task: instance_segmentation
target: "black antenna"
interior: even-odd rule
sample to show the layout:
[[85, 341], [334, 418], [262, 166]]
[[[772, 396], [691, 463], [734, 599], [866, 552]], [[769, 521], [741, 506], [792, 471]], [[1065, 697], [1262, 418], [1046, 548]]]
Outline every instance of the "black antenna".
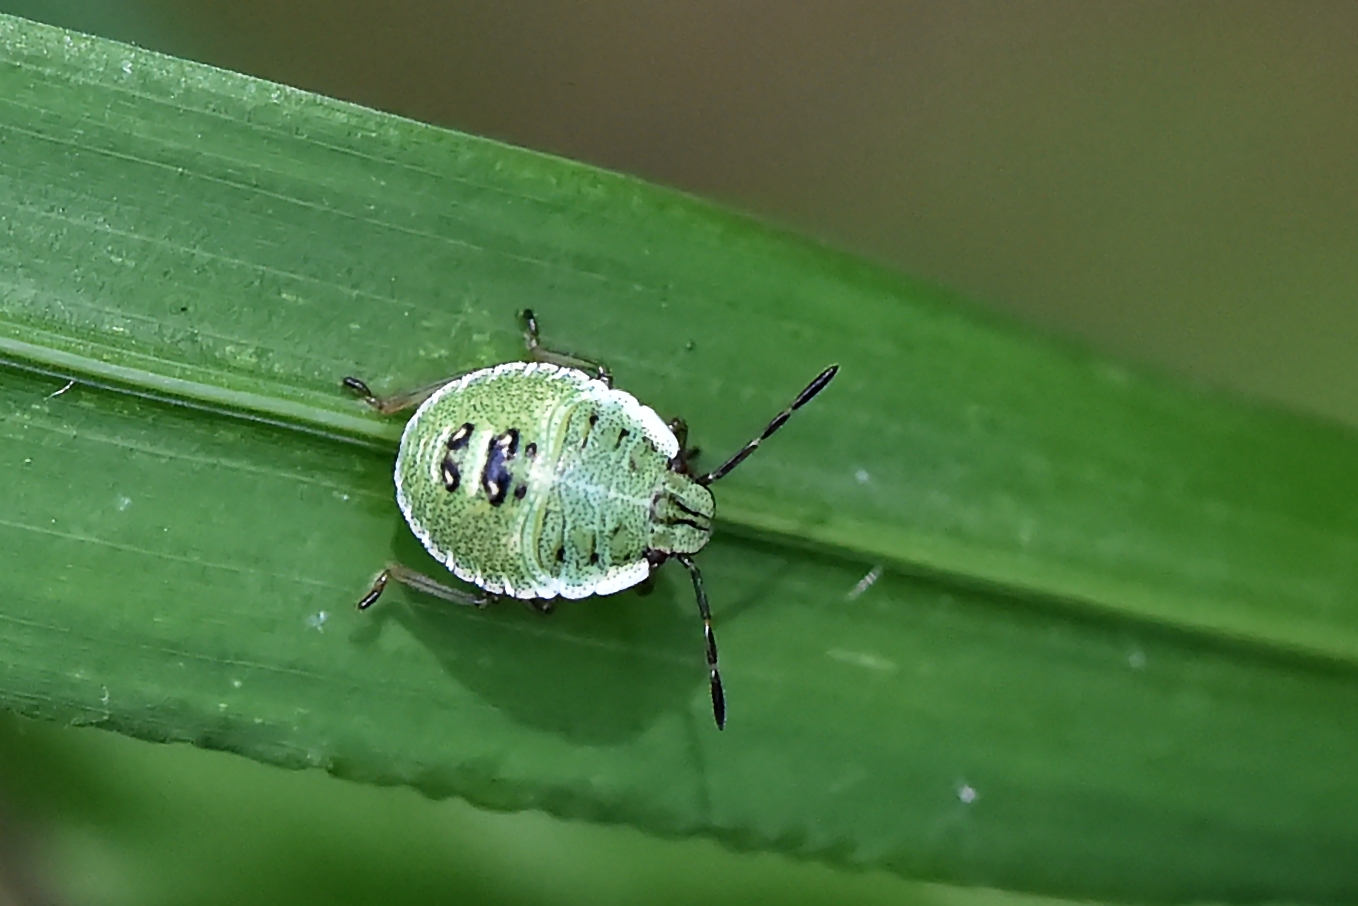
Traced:
[[[767, 439], [786, 423], [792, 413], [816, 396], [831, 380], [837, 373], [838, 365], [831, 365], [823, 371], [801, 391], [791, 405], [775, 416], [761, 434], [751, 441], [721, 466], [703, 476], [696, 478], [698, 484], [706, 486], [725, 476], [757, 449], [761, 442]], [[714, 685], [714, 697], [719, 690], [719, 685]], [[686, 563], [692, 572], [693, 567]], [[697, 581], [695, 572], [695, 586]]]
[[719, 729], [724, 729], [725, 717], [725, 699], [718, 666], [717, 648], [711, 624], [711, 614], [700, 571], [687, 555], [676, 554], [672, 557], [687, 568], [691, 576], [699, 610], [704, 626], [714, 718]]

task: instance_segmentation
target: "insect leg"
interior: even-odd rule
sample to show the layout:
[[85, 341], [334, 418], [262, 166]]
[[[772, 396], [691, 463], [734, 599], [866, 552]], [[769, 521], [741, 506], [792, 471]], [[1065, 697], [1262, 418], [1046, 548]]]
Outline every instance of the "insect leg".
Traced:
[[367, 384], [356, 377], [349, 376], [342, 379], [342, 386], [354, 393], [375, 410], [384, 415], [391, 414], [420, 405], [435, 392], [455, 378], [450, 378], [407, 392], [381, 397], [374, 395]]
[[764, 441], [784, 425], [792, 413], [809, 401], [824, 388], [837, 373], [838, 365], [832, 365], [824, 370], [800, 392], [792, 404], [775, 416], [760, 435], [751, 441], [722, 465], [713, 471], [696, 479], [699, 484], [708, 485], [723, 477], [747, 458]]
[[667, 422], [667, 426], [675, 436], [679, 446], [678, 465], [677, 471], [685, 474], [689, 474], [689, 467], [694, 459], [699, 455], [700, 451], [699, 447], [691, 447], [687, 446], [688, 432], [688, 426], [684, 419], [676, 417]]
[[688, 428], [686, 421], [682, 418], [677, 417], [670, 420], [666, 425], [675, 436], [681, 450], [687, 446]]
[[358, 603], [358, 609], [365, 610], [378, 600], [390, 580], [394, 580], [411, 588], [456, 604], [483, 608], [495, 600], [496, 596], [483, 592], [472, 594], [443, 584], [427, 576], [395, 563], [387, 566], [377, 578], [369, 591]]
[[719, 729], [724, 729], [725, 717], [725, 706], [724, 693], [718, 667], [718, 658], [710, 611], [700, 571], [688, 555], [672, 554], [673, 559], [677, 560], [690, 572], [700, 615], [703, 621], [710, 677], [710, 683], [714, 717]]
[[530, 309], [524, 309], [520, 316], [523, 322], [525, 341], [529, 355], [535, 361], [545, 362], [586, 372], [593, 372], [596, 378], [612, 388], [612, 374], [606, 366], [598, 362], [571, 354], [547, 349], [540, 344], [538, 327], [535, 315]]

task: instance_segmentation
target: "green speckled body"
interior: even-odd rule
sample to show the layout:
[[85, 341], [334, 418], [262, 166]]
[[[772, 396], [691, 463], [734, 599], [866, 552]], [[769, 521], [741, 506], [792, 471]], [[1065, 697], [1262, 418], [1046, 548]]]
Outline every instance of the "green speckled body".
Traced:
[[619, 591], [643, 580], [651, 570], [650, 553], [693, 553], [710, 537], [714, 501], [708, 490], [671, 466], [679, 452], [678, 440], [657, 414], [630, 395], [574, 369], [547, 363], [510, 362], [466, 375], [445, 385], [424, 402], [406, 425], [395, 470], [397, 499], [406, 520], [428, 550], [460, 578], [493, 593], [522, 598], [576, 598]]

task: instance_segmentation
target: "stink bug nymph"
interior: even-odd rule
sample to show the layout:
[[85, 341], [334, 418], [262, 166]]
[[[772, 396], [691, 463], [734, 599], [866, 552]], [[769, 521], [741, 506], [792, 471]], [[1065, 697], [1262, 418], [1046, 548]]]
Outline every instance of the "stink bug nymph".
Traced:
[[669, 558], [677, 561], [689, 571], [704, 629], [714, 715], [718, 728], [725, 727], [725, 705], [708, 602], [701, 574], [691, 557], [710, 540], [715, 503], [709, 485], [728, 474], [831, 381], [838, 366], [826, 367], [759, 435], [718, 468], [702, 475], [691, 472], [686, 423], [678, 418], [667, 423], [653, 410], [612, 385], [611, 373], [600, 364], [541, 347], [532, 311], [522, 312], [529, 360], [508, 362], [405, 393], [379, 398], [359, 379], [347, 376], [342, 383], [380, 413], [391, 414], [418, 406], [404, 429], [395, 468], [396, 500], [409, 526], [432, 556], [479, 591], [459, 590], [399, 564], [389, 563], [357, 606], [371, 607], [390, 580], [455, 603], [483, 607], [501, 598], [517, 598], [548, 614], [557, 596], [572, 599], [611, 594], [638, 584]]

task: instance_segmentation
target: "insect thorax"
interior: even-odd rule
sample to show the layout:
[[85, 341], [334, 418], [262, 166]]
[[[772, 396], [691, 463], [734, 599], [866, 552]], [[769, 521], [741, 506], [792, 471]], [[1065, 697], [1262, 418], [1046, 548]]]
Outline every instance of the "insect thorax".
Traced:
[[430, 552], [460, 578], [491, 591], [523, 598], [578, 597], [615, 592], [641, 581], [649, 572], [646, 551], [685, 552], [699, 549], [709, 536], [713, 502], [709, 491], [669, 467], [678, 450], [677, 440], [654, 411], [581, 372], [544, 363], [513, 362], [476, 372], [447, 384], [422, 405], [406, 426], [396, 467], [397, 500], [411, 528]]

